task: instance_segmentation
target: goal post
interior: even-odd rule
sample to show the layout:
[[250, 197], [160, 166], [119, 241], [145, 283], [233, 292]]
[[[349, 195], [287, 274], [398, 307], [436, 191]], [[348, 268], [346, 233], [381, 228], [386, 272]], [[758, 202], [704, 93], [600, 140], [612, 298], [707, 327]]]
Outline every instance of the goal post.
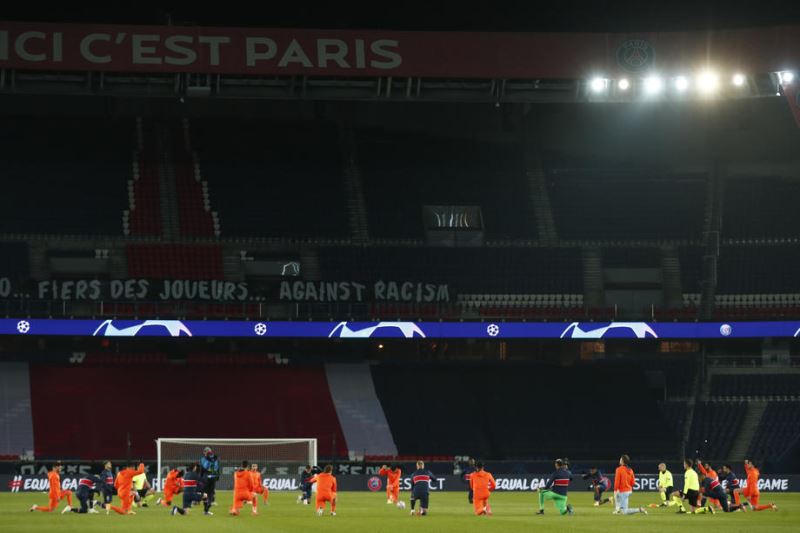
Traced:
[[236, 438], [227, 439], [215, 438], [175, 438], [156, 438], [157, 471], [154, 476], [155, 487], [161, 488], [161, 480], [170, 468], [185, 468], [194, 463], [199, 463], [205, 447], [210, 447], [219, 458], [220, 466], [220, 478], [217, 483], [217, 488], [224, 490], [232, 488], [233, 471], [245, 460], [257, 463], [266, 477], [277, 474], [287, 477], [296, 477], [305, 465], [317, 465], [317, 438], [290, 438], [280, 439], [274, 438], [256, 439], [248, 438], [244, 439]]

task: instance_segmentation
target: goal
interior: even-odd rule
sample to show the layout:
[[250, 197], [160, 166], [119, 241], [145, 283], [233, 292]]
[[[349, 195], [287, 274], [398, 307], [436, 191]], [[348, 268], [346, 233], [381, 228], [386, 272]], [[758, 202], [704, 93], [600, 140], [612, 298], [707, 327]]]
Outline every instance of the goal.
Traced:
[[279, 439], [230, 439], [208, 438], [160, 438], [156, 440], [157, 452], [157, 460], [156, 487], [160, 487], [160, 481], [170, 468], [184, 468], [194, 463], [199, 463], [205, 447], [210, 447], [218, 457], [220, 462], [220, 478], [217, 483], [217, 488], [224, 490], [233, 488], [233, 471], [245, 460], [258, 463], [261, 470], [269, 473], [268, 477], [275, 475], [286, 477], [296, 477], [304, 466], [317, 464], [317, 438]]

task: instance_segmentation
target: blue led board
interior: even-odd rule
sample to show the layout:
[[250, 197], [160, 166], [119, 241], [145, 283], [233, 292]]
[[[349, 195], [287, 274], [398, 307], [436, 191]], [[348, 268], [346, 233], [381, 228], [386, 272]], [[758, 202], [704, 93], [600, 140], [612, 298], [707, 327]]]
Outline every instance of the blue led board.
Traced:
[[0, 335], [41, 335], [117, 337], [217, 337], [262, 338], [350, 338], [354, 339], [375, 338], [475, 338], [592, 339], [622, 338], [637, 339], [706, 339], [778, 337], [800, 337], [800, 321], [763, 322], [698, 322], [676, 323], [620, 322], [528, 323], [516, 322], [373, 322], [211, 321], [171, 320], [71, 320], [49, 319], [0, 319]]

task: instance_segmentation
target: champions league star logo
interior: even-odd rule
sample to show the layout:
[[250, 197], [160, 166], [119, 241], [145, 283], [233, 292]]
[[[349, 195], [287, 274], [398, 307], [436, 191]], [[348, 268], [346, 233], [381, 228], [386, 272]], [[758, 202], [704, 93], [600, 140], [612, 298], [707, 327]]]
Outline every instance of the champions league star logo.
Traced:
[[339, 322], [333, 329], [328, 336], [330, 338], [370, 338], [379, 330], [385, 330], [376, 336], [385, 337], [397, 337], [399, 332], [403, 338], [425, 337], [424, 333], [414, 322], [381, 322], [376, 325], [360, 329], [354, 330], [349, 328], [346, 322]]
[[[176, 320], [147, 320], [139, 324], [127, 327], [118, 328], [114, 325], [112, 320], [106, 320], [94, 331], [93, 336], [119, 337], [135, 337], [144, 329], [143, 336], [169, 336], [173, 337], [188, 336], [192, 336], [191, 332], [183, 322]], [[163, 335], [165, 330], [169, 335]]]
[[24, 334], [28, 333], [30, 330], [30, 324], [28, 321], [22, 320], [17, 323], [17, 329], [19, 333]]
[[487, 334], [492, 337], [496, 337], [499, 334], [500, 330], [499, 326], [495, 324], [490, 324], [487, 328]]
[[619, 47], [617, 51], [617, 60], [620, 66], [627, 71], [632, 72], [640, 72], [653, 66], [655, 57], [655, 51], [648, 41], [641, 39], [630, 39], [623, 42]]
[[606, 335], [609, 331], [616, 330], [620, 331], [611, 335], [611, 337], [644, 339], [649, 337], [658, 338], [658, 336], [652, 328], [647, 324], [643, 322], [618, 322], [612, 323], [606, 326], [587, 330], [583, 330], [578, 322], [574, 322], [567, 327], [559, 338], [586, 339], [599, 339], [606, 338]]
[[267, 332], [267, 325], [262, 322], [258, 322], [254, 327], [254, 331], [258, 336], [262, 336], [266, 334]]

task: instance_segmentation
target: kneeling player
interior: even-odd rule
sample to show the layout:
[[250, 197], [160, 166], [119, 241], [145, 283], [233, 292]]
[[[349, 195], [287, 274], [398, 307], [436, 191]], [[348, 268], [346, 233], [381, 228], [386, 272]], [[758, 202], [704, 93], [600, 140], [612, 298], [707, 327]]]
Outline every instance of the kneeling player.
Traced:
[[66, 507], [62, 513], [66, 512], [70, 510], [75, 513], [84, 514], [95, 514], [99, 513], [94, 508], [93, 496], [99, 492], [98, 487], [104, 481], [100, 477], [93, 475], [89, 475], [79, 479], [76, 495], [80, 503], [80, 509]]
[[671, 473], [667, 468], [665, 463], [660, 463], [658, 466], [659, 475], [658, 488], [660, 494], [661, 502], [660, 504], [651, 504], [648, 506], [652, 508], [659, 507], [669, 507], [679, 505], [679, 502], [672, 498], [672, 494], [676, 492], [673, 482], [673, 477]]
[[383, 465], [379, 471], [378, 476], [387, 476], [386, 494], [387, 492], [387, 504], [395, 504], [399, 503], [399, 494], [400, 480], [402, 473], [402, 471], [399, 466], [395, 464], [390, 469], [387, 465]]
[[238, 516], [240, 510], [244, 503], [248, 501], [254, 503], [253, 514], [257, 514], [257, 497], [254, 493], [253, 481], [253, 477], [249, 466], [249, 462], [245, 460], [237, 470], [234, 475], [234, 489], [233, 502], [229, 514]]
[[752, 461], [745, 459], [744, 466], [747, 477], [747, 485], [741, 493], [749, 500], [748, 506], [749, 505], [753, 511], [777, 510], [777, 506], [773, 503], [762, 505], [759, 504], [760, 495], [760, 491], [758, 486], [758, 482], [760, 478], [760, 471]]
[[702, 488], [707, 499], [707, 505], [699, 507], [693, 511], [696, 515], [708, 512], [712, 514], [714, 513], [715, 504], [719, 504], [724, 512], [731, 512], [743, 509], [742, 505], [730, 505], [726, 494], [722, 486], [716, 477], [707, 476], [703, 476], [700, 482]]
[[181, 492], [183, 479], [183, 471], [175, 469], [171, 469], [165, 479], [163, 486], [163, 498], [159, 498], [155, 504], [167, 507], [172, 506], [172, 500], [175, 495]]
[[171, 512], [172, 515], [180, 514], [185, 515], [190, 509], [194, 502], [203, 502], [205, 515], [212, 515], [213, 513], [209, 511], [210, 503], [206, 494], [199, 491], [200, 476], [199, 471], [199, 465], [195, 463], [190, 466], [183, 476], [183, 483], [182, 481], [183, 490], [182, 506], [174, 506]]
[[308, 481], [314, 477], [314, 475], [319, 473], [318, 467], [313, 467], [318, 470], [312, 469], [311, 465], [306, 465], [303, 471], [300, 475], [300, 487], [301, 493], [297, 499], [297, 503], [301, 502], [305, 505], [308, 505], [311, 497], [312, 489], [313, 484]]
[[[250, 472], [252, 479], [253, 490], [255, 494], [260, 494], [265, 504], [267, 503], [269, 496], [269, 489], [264, 484], [257, 463], [252, 463]], [[257, 515], [257, 497], [254, 497], [253, 502], [253, 513]]]
[[582, 474], [582, 479], [586, 480], [590, 480], [591, 484], [590, 488], [594, 493], [594, 506], [599, 506], [604, 504], [610, 502], [610, 498], [603, 498], [602, 496], [603, 492], [608, 491], [611, 485], [609, 479], [600, 471], [595, 467], [591, 467], [589, 473]]
[[571, 505], [567, 503], [567, 494], [569, 484], [572, 478], [572, 474], [567, 468], [563, 459], [556, 459], [555, 464], [556, 469], [546, 482], [544, 488], [539, 487], [539, 511], [535, 514], [544, 515], [544, 504], [545, 500], [552, 500], [556, 508], [561, 515], [572, 514], [573, 510]]
[[412, 494], [410, 502], [412, 517], [415, 513], [416, 500], [420, 500], [420, 509], [416, 514], [420, 516], [427, 515], [429, 505], [430, 485], [431, 481], [436, 481], [435, 477], [431, 471], [425, 469], [425, 463], [421, 460], [416, 463], [417, 469], [411, 474], [412, 490]]
[[723, 475], [723, 479], [726, 483], [726, 489], [731, 498], [733, 499], [734, 503], [738, 505], [742, 503], [740, 495], [741, 493], [741, 489], [740, 482], [729, 464], [722, 465], [721, 471]]
[[307, 483], [312, 484], [317, 483], [316, 510], [318, 516], [322, 516], [324, 512], [327, 503], [330, 503], [331, 509], [331, 516], [336, 516], [336, 505], [337, 483], [335, 478], [332, 473], [333, 469], [332, 465], [326, 465], [323, 472], [309, 478]]
[[145, 473], [143, 473], [132, 477], [132, 484], [134, 492], [134, 505], [140, 505], [143, 507], [148, 507], [148, 501], [152, 500], [155, 496], [155, 491], [151, 486], [148, 481]]
[[59, 462], [54, 464], [48, 474], [49, 490], [49, 506], [41, 506], [33, 505], [29, 511], [51, 512], [55, 510], [58, 504], [62, 499], [66, 498], [68, 502], [64, 512], [70, 512], [72, 505], [72, 492], [68, 490], [62, 490], [61, 483], [60, 474], [62, 467], [61, 463]]
[[476, 515], [491, 515], [491, 509], [488, 502], [490, 494], [496, 487], [496, 483], [492, 474], [484, 470], [484, 466], [482, 462], [477, 462], [475, 466], [476, 470], [469, 475], [470, 488], [473, 493], [473, 504]]

